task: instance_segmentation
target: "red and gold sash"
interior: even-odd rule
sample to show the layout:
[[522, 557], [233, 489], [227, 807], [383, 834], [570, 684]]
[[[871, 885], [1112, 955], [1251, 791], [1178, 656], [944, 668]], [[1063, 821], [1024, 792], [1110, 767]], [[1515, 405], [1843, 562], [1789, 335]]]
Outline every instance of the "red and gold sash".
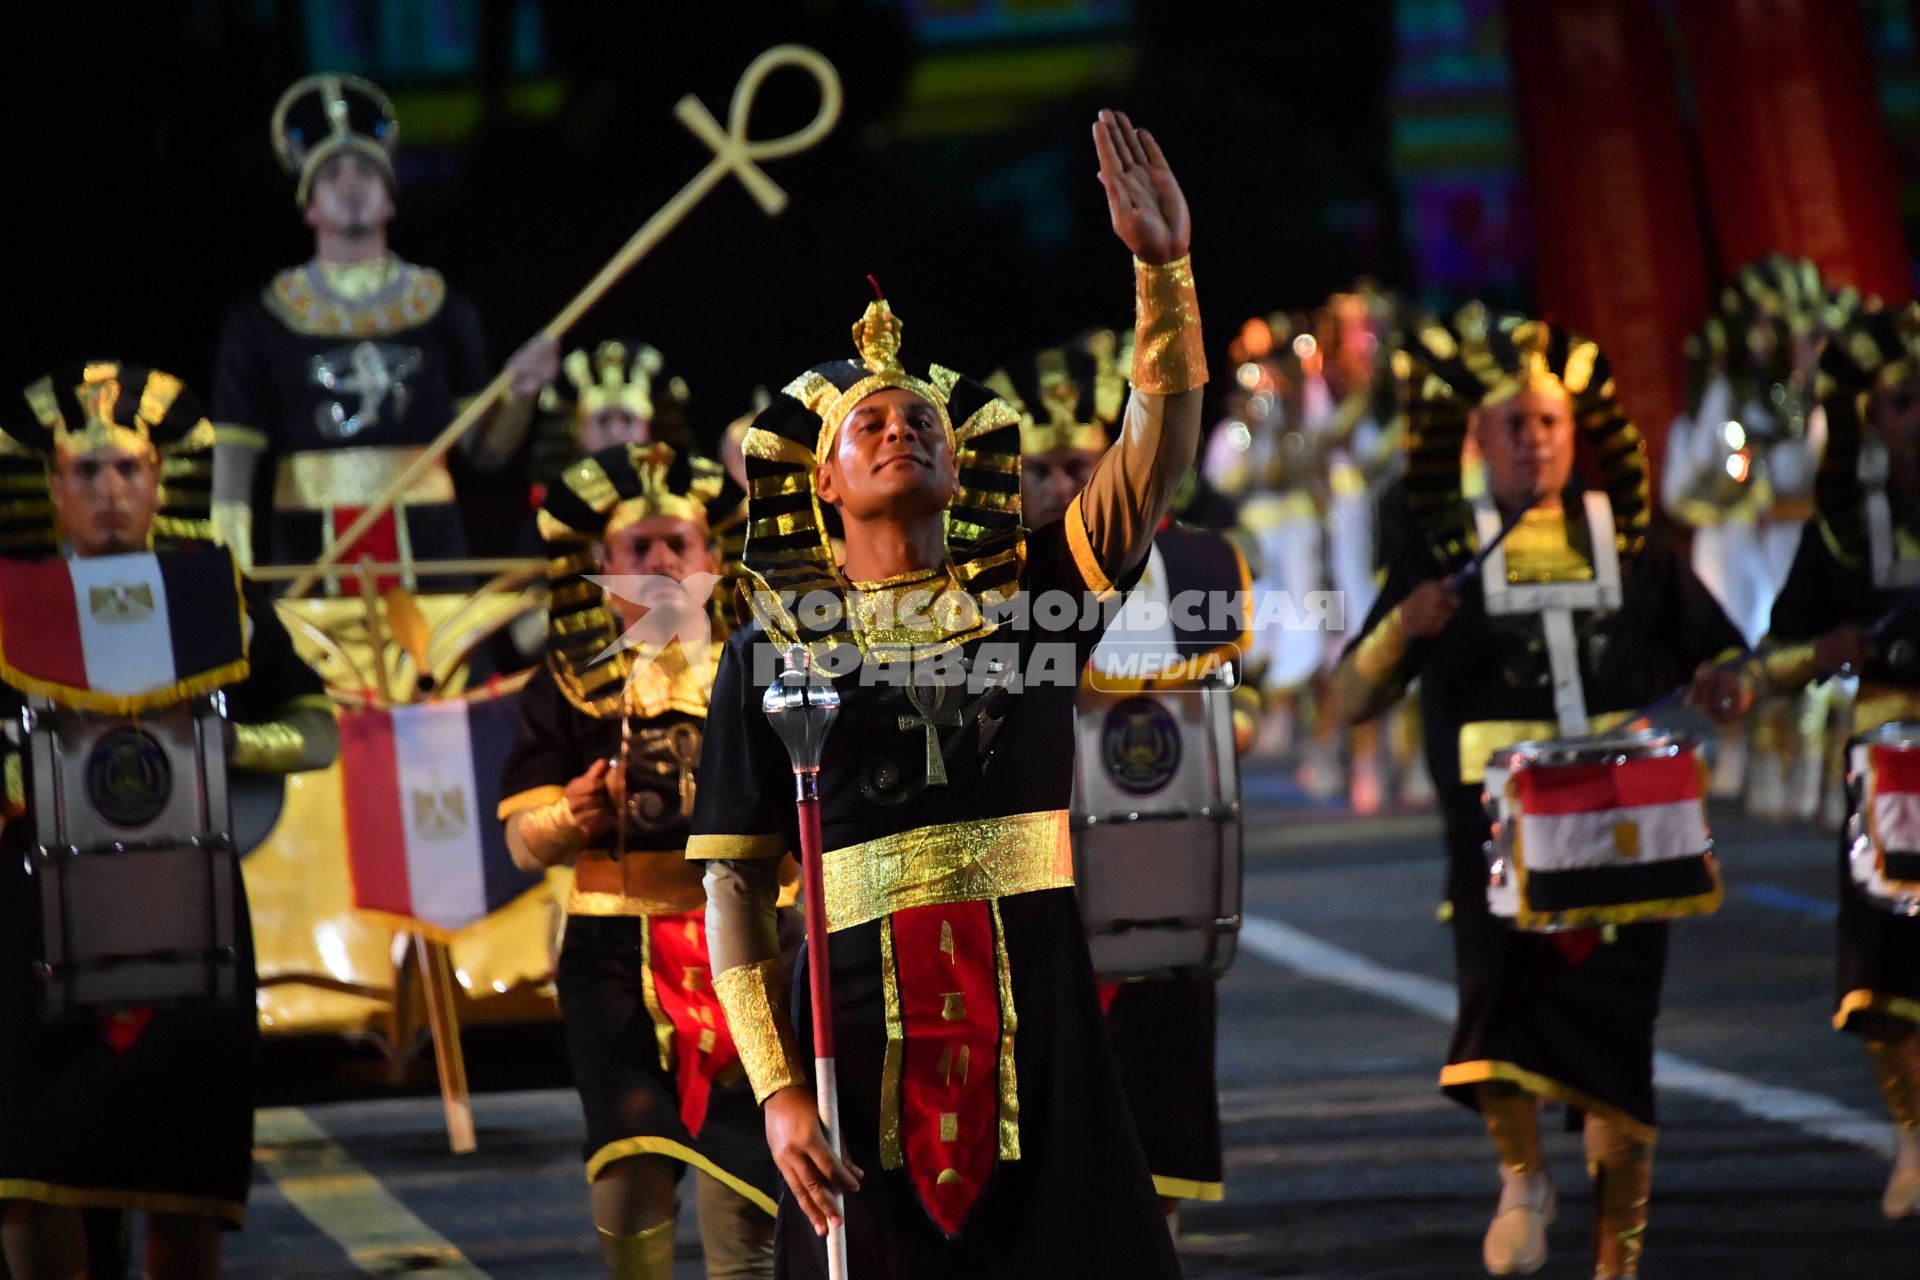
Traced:
[[739, 1055], [713, 987], [703, 911], [645, 918], [645, 999], [654, 1020], [662, 1066], [676, 1074], [681, 1118], [689, 1133], [697, 1138], [705, 1121], [714, 1079], [739, 1062]]

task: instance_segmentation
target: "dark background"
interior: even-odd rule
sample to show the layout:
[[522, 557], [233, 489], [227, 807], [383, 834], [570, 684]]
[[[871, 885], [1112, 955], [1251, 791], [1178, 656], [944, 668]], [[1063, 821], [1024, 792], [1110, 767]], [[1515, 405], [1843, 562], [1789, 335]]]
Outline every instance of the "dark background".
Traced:
[[[901, 7], [841, 0], [776, 3], [541, 3], [543, 81], [558, 82], [559, 108], [538, 116], [511, 107], [514, 4], [484, 0], [471, 6], [481, 48], [477, 126], [456, 146], [410, 146], [405, 89], [368, 70], [401, 100], [400, 211], [391, 239], [402, 255], [438, 268], [479, 303], [496, 362], [557, 311], [636, 227], [704, 164], [708, 153], [670, 114], [674, 101], [691, 90], [723, 121], [733, 83], [757, 51], [785, 39], [815, 45], [839, 66], [847, 95], [843, 122], [819, 149], [767, 166], [793, 203], [769, 221], [736, 183], [726, 182], [582, 323], [574, 342], [627, 333], [657, 344], [692, 385], [696, 426], [708, 437], [747, 406], [755, 386], [777, 388], [808, 365], [852, 353], [847, 332], [871, 295], [864, 275], [875, 274], [905, 321], [907, 354], [978, 374], [1088, 326], [1130, 322], [1129, 258], [1108, 229], [1088, 128], [1099, 105], [1122, 106], [1157, 133], [1195, 209], [1195, 261], [1210, 316], [1235, 318], [1319, 297], [1363, 271], [1403, 280], [1388, 163], [1387, 81], [1393, 37], [1387, 0], [1183, 2], [1138, 0], [1117, 29], [1065, 39], [1106, 62], [1091, 77], [1111, 90], [1063, 94], [1045, 83], [1007, 84], [1012, 113], [975, 130], [918, 127], [900, 118], [905, 84], [922, 50]], [[313, 67], [299, 4], [256, 0], [35, 6], [10, 33], [13, 69], [0, 83], [9, 229], [0, 235], [0, 388], [19, 387], [52, 368], [99, 356], [164, 367], [205, 394], [222, 314], [277, 270], [309, 257], [312, 243], [268, 144], [268, 118], [281, 90]], [[812, 116], [813, 90], [796, 71], [770, 81], [752, 131], [784, 134]], [[1000, 90], [987, 88], [966, 109], [992, 108]], [[0, 393], [0, 425], [23, 408]]]

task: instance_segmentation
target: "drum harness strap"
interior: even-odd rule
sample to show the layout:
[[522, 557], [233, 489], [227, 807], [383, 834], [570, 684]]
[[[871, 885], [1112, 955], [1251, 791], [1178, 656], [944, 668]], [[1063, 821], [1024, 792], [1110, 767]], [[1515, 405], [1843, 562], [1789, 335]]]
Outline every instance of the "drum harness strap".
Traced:
[[[1493, 546], [1480, 576], [1488, 615], [1538, 614], [1541, 619], [1550, 670], [1556, 720], [1561, 737], [1586, 736], [1591, 732], [1572, 614], [1576, 610], [1615, 610], [1622, 600], [1619, 555], [1611, 504], [1605, 491], [1587, 491], [1582, 501], [1590, 535], [1594, 573], [1592, 581], [1518, 584], [1508, 582], [1504, 547]], [[1482, 495], [1474, 499], [1473, 513], [1480, 544], [1489, 547], [1502, 532], [1501, 516], [1489, 497]]]

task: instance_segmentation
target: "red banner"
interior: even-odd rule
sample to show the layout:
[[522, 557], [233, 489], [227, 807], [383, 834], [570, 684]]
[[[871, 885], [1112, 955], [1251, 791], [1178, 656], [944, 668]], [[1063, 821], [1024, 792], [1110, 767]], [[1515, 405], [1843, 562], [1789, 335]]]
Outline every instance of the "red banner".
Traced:
[[1661, 459], [1665, 429], [1684, 403], [1684, 338], [1706, 313], [1709, 296], [1694, 186], [1672, 63], [1653, 0], [1510, 0], [1506, 3], [1535, 246], [1541, 314], [1597, 339], [1611, 361], [1623, 403], [1647, 439], [1650, 462]]
[[1875, 75], [1857, 5], [1826, 0], [1679, 0], [1678, 11], [1697, 101], [1703, 162], [1723, 268], [1729, 274], [1770, 252], [1782, 251], [1813, 259], [1827, 278], [1898, 303], [1910, 297], [1909, 264], [1897, 204], [1897, 181], [1878, 102]]

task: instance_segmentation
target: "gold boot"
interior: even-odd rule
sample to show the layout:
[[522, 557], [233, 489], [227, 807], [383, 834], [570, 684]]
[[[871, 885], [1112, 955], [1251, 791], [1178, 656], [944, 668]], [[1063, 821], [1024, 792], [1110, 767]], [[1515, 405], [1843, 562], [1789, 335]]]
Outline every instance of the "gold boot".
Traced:
[[1589, 1171], [1594, 1183], [1595, 1280], [1632, 1280], [1637, 1277], [1648, 1216], [1652, 1170], [1652, 1146], [1629, 1137], [1617, 1125], [1590, 1113], [1585, 1120], [1585, 1141]]
[[676, 1223], [671, 1219], [634, 1234], [624, 1235], [597, 1228], [603, 1256], [612, 1280], [671, 1280], [674, 1267], [674, 1240]]
[[1501, 1159], [1502, 1190], [1495, 1215], [1483, 1241], [1483, 1260], [1489, 1275], [1533, 1274], [1544, 1265], [1547, 1255], [1546, 1230], [1557, 1210], [1553, 1189], [1545, 1168], [1538, 1127], [1536, 1098], [1510, 1084], [1489, 1082], [1477, 1086], [1476, 1093], [1488, 1132]]
[[1902, 1219], [1920, 1212], [1920, 1046], [1911, 1034], [1897, 1041], [1867, 1040], [1867, 1050], [1889, 1110], [1898, 1127], [1898, 1143], [1895, 1164], [1883, 1194], [1882, 1209], [1888, 1219]]

